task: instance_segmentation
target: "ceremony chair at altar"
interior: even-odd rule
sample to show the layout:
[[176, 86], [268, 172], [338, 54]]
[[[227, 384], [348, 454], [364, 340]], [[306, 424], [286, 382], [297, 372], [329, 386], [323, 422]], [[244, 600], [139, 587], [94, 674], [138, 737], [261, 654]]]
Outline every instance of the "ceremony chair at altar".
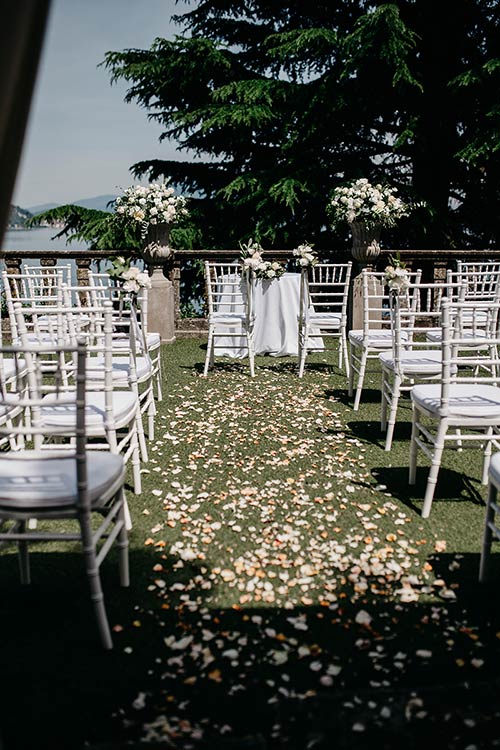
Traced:
[[[350, 330], [348, 335], [349, 345], [349, 383], [348, 392], [350, 397], [354, 396], [355, 376], [357, 377], [353, 409], [358, 410], [362, 393], [368, 360], [374, 360], [379, 361], [379, 354], [383, 351], [392, 349], [392, 337], [390, 321], [390, 296], [389, 289], [385, 283], [385, 273], [363, 269], [361, 282], [362, 292], [362, 328]], [[406, 295], [406, 304], [409, 309], [416, 309], [419, 300], [409, 290]], [[421, 280], [421, 270], [412, 272], [407, 270], [407, 278], [411, 285]]]
[[[486, 485], [492, 446], [499, 449], [500, 402], [498, 345], [500, 341], [498, 327], [499, 302], [451, 302], [444, 300], [441, 313], [442, 345], [441, 378], [439, 382], [419, 384], [412, 387], [411, 394], [413, 412], [410, 451], [409, 483], [414, 484], [416, 480], [417, 458], [419, 448], [431, 461], [422, 512], [424, 518], [429, 517], [443, 452], [448, 443], [461, 449], [479, 444], [483, 451], [483, 463], [482, 482]], [[485, 334], [488, 338], [488, 346], [484, 348]]]
[[349, 367], [346, 330], [347, 326], [347, 309], [352, 263], [343, 264], [320, 263], [303, 269], [301, 275], [298, 341], [299, 357], [298, 376], [303, 377], [305, 362], [307, 353], [312, 350], [311, 333], [317, 337], [321, 333], [321, 345], [319, 349], [323, 350], [323, 337], [332, 337], [338, 339], [338, 360], [339, 368], [345, 367], [349, 375]]
[[[123, 457], [112, 452], [97, 453], [88, 450], [86, 428], [89, 407], [86, 390], [86, 364], [88, 356], [84, 345], [57, 347], [24, 342], [21, 346], [1, 348], [1, 352], [14, 363], [19, 373], [27, 369], [28, 389], [21, 388], [15, 393], [7, 386], [0, 369], [0, 401], [2, 417], [0, 421], [0, 438], [14, 441], [21, 446], [27, 436], [34, 442], [34, 448], [0, 452], [0, 545], [17, 543], [20, 566], [21, 584], [30, 584], [29, 544], [58, 541], [81, 543], [94, 611], [102, 645], [107, 649], [112, 649], [112, 639], [103, 597], [99, 568], [113, 545], [117, 546], [121, 586], [129, 586], [128, 537], [126, 528]], [[46, 358], [50, 354], [66, 364], [77, 387], [69, 388], [58, 374], [47, 379], [39, 367], [40, 358]], [[63, 423], [45, 418], [48, 412], [65, 414]], [[43, 449], [50, 435], [51, 439], [64, 441], [50, 450]], [[31, 413], [29, 425], [19, 418], [19, 410]], [[76, 530], [60, 530], [60, 520], [65, 520], [66, 529], [74, 522]], [[44, 522], [31, 530], [28, 523], [31, 518]], [[99, 517], [97, 528], [91, 521]]]
[[[217, 350], [241, 350], [241, 337], [245, 337], [251, 377], [255, 376], [254, 355], [254, 321], [252, 273], [247, 269], [243, 270], [240, 263], [227, 264], [205, 261], [205, 278], [207, 294], [208, 312], [208, 336], [207, 349], [203, 375], [207, 376], [209, 368], [213, 366]], [[224, 341], [219, 341], [222, 336]]]
[[[426, 333], [440, 324], [441, 312], [441, 302], [451, 290], [450, 285], [446, 283], [409, 283], [402, 298], [395, 289], [390, 295], [392, 345], [390, 349], [379, 354], [382, 373], [381, 400], [381, 430], [386, 432], [385, 450], [390, 452], [397, 415], [398, 404], [401, 393], [410, 391], [415, 382], [438, 380], [441, 376], [441, 343], [426, 341]], [[408, 307], [408, 296], [415, 302]]]

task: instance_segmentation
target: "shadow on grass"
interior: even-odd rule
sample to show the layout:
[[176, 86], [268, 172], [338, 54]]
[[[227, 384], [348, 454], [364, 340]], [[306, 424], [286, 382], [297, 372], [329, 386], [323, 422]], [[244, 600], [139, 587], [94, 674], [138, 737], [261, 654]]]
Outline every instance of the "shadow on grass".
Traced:
[[[398, 499], [412, 511], [420, 515], [427, 482], [429, 467], [417, 467], [416, 485], [408, 485], [408, 466], [379, 466], [371, 469], [372, 476], [381, 484], [386, 485], [389, 492]], [[434, 497], [436, 501], [443, 502], [472, 502], [483, 506], [482, 487], [478, 480], [473, 479], [462, 473], [445, 467], [441, 467], [439, 474]]]
[[[188, 606], [178, 594], [168, 592], [171, 585], [196, 575], [196, 566], [173, 570], [170, 558], [133, 551], [130, 568], [143, 573], [130, 590], [118, 588], [114, 565], [103, 566], [103, 581], [110, 622], [124, 629], [114, 633], [115, 649], [108, 654], [100, 649], [79, 554], [33, 554], [33, 568], [36, 582], [28, 591], [18, 588], [14, 555], [3, 555], [1, 576], [4, 605], [1, 622], [2, 726], [3, 750], [24, 750], [29, 747], [65, 750], [169, 747], [232, 750], [279, 750], [389, 748], [403, 747], [415, 750], [439, 735], [441, 747], [463, 747], [452, 743], [457, 736], [482, 748], [499, 735], [497, 657], [499, 652], [497, 596], [474, 630], [456, 627], [456, 622], [471, 622], [482, 599], [479, 591], [468, 584], [477, 568], [477, 554], [463, 560], [453, 579], [460, 591], [457, 603], [429, 601], [401, 604], [386, 580], [385, 595], [378, 595], [380, 580], [368, 579], [370, 590], [361, 593], [344, 581], [336, 601], [327, 606], [213, 608]], [[144, 581], [154, 559], [162, 560], [165, 588], [147, 593]], [[442, 553], [430, 558], [437, 576], [448, 568], [454, 557]], [[356, 621], [361, 609], [369, 612], [369, 621]], [[476, 656], [486, 662], [480, 671], [472, 663]], [[485, 597], [497, 588], [485, 587]], [[191, 590], [191, 602], [201, 593]], [[202, 728], [196, 740], [191, 730]], [[139, 743], [147, 732], [150, 742]]]
[[[117, 719], [122, 706], [130, 706], [139, 692], [151, 688], [151, 677], [148, 673], [162, 649], [165, 632], [148, 608], [153, 597], [146, 589], [151, 582], [151, 567], [155, 559], [149, 552], [131, 550], [130, 555], [131, 585], [128, 589], [119, 586], [117, 561], [112, 553], [103, 564], [101, 574], [108, 619], [113, 632], [114, 649], [108, 652], [101, 648], [81, 554], [74, 552], [31, 552], [32, 585], [20, 587], [16, 554], [2, 554], [1, 559], [2, 616], [0, 620], [0, 667], [2, 675], [1, 688], [0, 746], [5, 750], [24, 750], [29, 747], [51, 750], [75, 750], [84, 747], [84, 739], [124, 737], [122, 724]], [[169, 574], [157, 573], [170, 585], [182, 577], [172, 569]], [[172, 562], [164, 555], [163, 566], [168, 567]]]

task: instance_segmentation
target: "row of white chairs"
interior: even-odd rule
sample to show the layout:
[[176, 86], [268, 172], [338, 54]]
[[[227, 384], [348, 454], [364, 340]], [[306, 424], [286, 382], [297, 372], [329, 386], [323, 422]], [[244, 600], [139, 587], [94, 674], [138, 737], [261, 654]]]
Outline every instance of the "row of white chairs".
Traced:
[[[142, 416], [146, 417], [149, 437], [153, 437], [155, 406], [153, 379], [159, 377], [159, 344], [145, 329], [144, 297], [136, 310], [135, 302], [95, 276], [87, 287], [70, 285], [69, 270], [35, 268], [21, 274], [2, 274], [12, 336], [11, 346], [0, 345], [0, 444], [4, 447], [0, 457], [0, 544], [17, 542], [22, 584], [30, 581], [28, 547], [30, 543], [57, 539], [81, 541], [102, 646], [113, 647], [99, 576], [99, 566], [115, 542], [119, 546], [120, 584], [128, 585], [128, 533], [131, 523], [124, 492], [125, 465], [130, 460], [135, 493], [141, 493], [141, 463], [148, 459]], [[38, 520], [51, 521], [70, 518], [76, 522], [75, 532], [60, 532], [44, 523], [40, 531]], [[157, 371], [150, 356], [152, 349], [158, 353]], [[90, 518], [97, 514], [102, 521], [95, 527]], [[161, 399], [161, 382], [156, 393]]]
[[[500, 365], [499, 348], [500, 268], [498, 263], [485, 263], [478, 267], [460, 267], [456, 273], [449, 272], [444, 283], [423, 284], [417, 274], [408, 274], [408, 285], [399, 293], [383, 290], [382, 275], [364, 271], [363, 296], [365, 304], [365, 321], [370, 319], [368, 308], [374, 311], [374, 325], [366, 333], [364, 344], [379, 360], [382, 372], [381, 398], [381, 428], [386, 431], [385, 450], [391, 449], [399, 399], [402, 392], [410, 392], [412, 407], [412, 427], [409, 462], [409, 484], [415, 484], [418, 454], [423, 453], [430, 461], [422, 512], [424, 519], [430, 515], [444, 447], [453, 447], [461, 451], [469, 447], [480, 447], [483, 454], [482, 483], [489, 486], [479, 580], [485, 580], [493, 537], [500, 540], [500, 531], [497, 520], [500, 510], [496, 497], [500, 484], [500, 454], [492, 455], [493, 450], [500, 450]], [[357, 409], [359, 405], [364, 372], [354, 365], [352, 372], [358, 371]], [[350, 332], [351, 353], [363, 338], [358, 332]], [[390, 303], [388, 320], [383, 298], [385, 293]]]

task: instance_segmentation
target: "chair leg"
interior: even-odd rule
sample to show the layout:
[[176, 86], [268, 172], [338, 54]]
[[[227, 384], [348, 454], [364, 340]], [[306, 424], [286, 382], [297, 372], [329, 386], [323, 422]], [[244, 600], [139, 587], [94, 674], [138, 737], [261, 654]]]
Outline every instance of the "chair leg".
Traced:
[[439, 424], [435, 441], [431, 464], [428, 477], [422, 512], [422, 517], [427, 518], [430, 513], [439, 471], [444, 447], [445, 437], [447, 430], [447, 423], [443, 418]]
[[208, 371], [211, 363], [213, 344], [214, 343], [213, 338], [213, 330], [214, 329], [210, 328], [208, 333], [207, 350], [203, 374], [204, 378], [208, 375]]
[[349, 377], [350, 373], [350, 366], [347, 345], [347, 341], [345, 332], [345, 328], [341, 333], [340, 338], [340, 349], [342, 356], [342, 360], [340, 364], [341, 368], [344, 364], [347, 377]]
[[129, 567], [129, 545], [128, 534], [126, 526], [125, 501], [125, 496], [123, 488], [120, 489], [122, 504], [119, 515], [119, 519], [123, 524], [117, 540], [117, 545], [119, 556], [119, 567], [120, 585], [127, 588], [130, 584]]
[[387, 423], [387, 429], [385, 447], [385, 451], [387, 452], [391, 450], [394, 431], [400, 394], [401, 379], [397, 376], [395, 376], [392, 391], [392, 396], [390, 402], [389, 416]]
[[353, 406], [353, 410], [356, 411], [359, 409], [360, 401], [363, 387], [366, 368], [368, 357], [368, 351], [364, 346], [361, 358], [360, 367], [358, 375], [358, 380], [356, 390], [355, 398]]
[[255, 377], [255, 354], [254, 349], [253, 330], [247, 330], [247, 345], [249, 362], [250, 372], [250, 377]]
[[134, 494], [141, 494], [142, 490], [142, 483], [140, 471], [140, 451], [139, 442], [136, 429], [131, 437], [131, 459], [133, 476], [134, 490]]
[[[155, 426], [155, 417], [157, 412], [154, 400], [153, 392], [151, 389], [149, 400], [149, 404], [147, 413], [148, 419], [148, 437], [149, 441], [154, 440]], [[152, 383], [151, 386], [152, 389]]]
[[307, 353], [307, 344], [308, 342], [307, 327], [304, 326], [299, 332], [299, 358], [298, 377], [302, 378], [304, 373], [305, 361]]
[[[30, 572], [29, 553], [28, 543], [25, 541], [18, 541], [18, 553], [20, 577], [20, 581], [22, 585], [29, 585], [31, 582]], [[19, 533], [25, 533], [26, 529], [26, 521], [20, 521], [18, 527]]]
[[385, 432], [387, 428], [387, 396], [389, 389], [388, 379], [389, 377], [385, 369], [382, 369], [381, 396], [381, 412], [380, 427], [382, 432]]
[[412, 429], [410, 441], [409, 470], [409, 485], [414, 485], [416, 481], [417, 458], [418, 450], [418, 445], [417, 440], [419, 431], [418, 424], [418, 417], [419, 419], [418, 411], [415, 405], [413, 405], [412, 412]]
[[88, 514], [84, 514], [80, 519], [80, 523], [83, 551], [87, 576], [89, 584], [91, 598], [97, 623], [99, 633], [103, 647], [107, 650], [113, 649], [112, 639], [106, 612], [99, 570], [97, 563], [95, 545], [93, 539], [91, 524]]
[[351, 342], [349, 350], [349, 361], [348, 384], [348, 394], [349, 398], [352, 398], [354, 390], [354, 347]]
[[479, 578], [480, 583], [486, 580], [491, 549], [492, 537], [492, 530], [491, 526], [494, 522], [495, 515], [494, 504], [496, 504], [497, 494], [497, 489], [491, 482], [489, 487], [485, 518], [485, 522], [484, 529], [482, 549], [480, 561]]
[[140, 457], [143, 462], [146, 463], [148, 462], [148, 451], [147, 446], [142, 419], [142, 415], [139, 408], [136, 417], [136, 429], [138, 440], [138, 444], [140, 448]]
[[483, 454], [482, 484], [487, 486], [488, 482], [488, 473], [491, 460], [492, 451], [492, 447], [493, 427], [489, 427], [486, 433], [488, 437], [485, 448]]
[[161, 349], [157, 349], [152, 351], [151, 355], [153, 362], [154, 369], [156, 370], [154, 379], [156, 384], [156, 399], [159, 403], [163, 400], [162, 385], [162, 379], [161, 356]]

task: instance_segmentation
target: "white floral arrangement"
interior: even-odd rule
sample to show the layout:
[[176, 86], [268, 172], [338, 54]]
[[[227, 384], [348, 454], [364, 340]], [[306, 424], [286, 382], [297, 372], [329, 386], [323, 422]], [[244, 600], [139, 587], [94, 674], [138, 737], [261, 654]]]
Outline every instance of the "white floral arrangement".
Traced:
[[397, 196], [397, 188], [378, 183], [373, 186], [366, 178], [361, 178], [348, 185], [335, 188], [328, 206], [328, 213], [333, 226], [343, 222], [351, 224], [355, 222], [361, 222], [368, 225], [394, 226], [398, 220], [408, 215], [411, 207]]
[[248, 243], [244, 244], [240, 244], [241, 250], [241, 260], [244, 268], [252, 269], [256, 278], [270, 280], [281, 277], [285, 271], [284, 267], [279, 263], [275, 261], [265, 261], [263, 258], [263, 249], [260, 244], [250, 239]]
[[293, 250], [293, 254], [295, 261], [296, 265], [302, 268], [306, 268], [310, 266], [315, 266], [319, 261], [317, 255], [312, 246], [311, 246], [306, 243], [300, 245]]
[[143, 234], [145, 234], [149, 225], [154, 225], [162, 223], [172, 224], [188, 214], [186, 206], [186, 199], [182, 196], [176, 195], [174, 189], [165, 182], [152, 183], [147, 186], [133, 185], [126, 189], [122, 196], [117, 197], [115, 203], [115, 213], [120, 217], [128, 221], [140, 223]]
[[119, 278], [124, 282], [122, 286], [123, 290], [132, 293], [137, 293], [144, 288], [151, 288], [151, 281], [149, 275], [145, 272], [136, 267], [131, 267], [122, 273]]
[[410, 282], [408, 272], [404, 263], [399, 258], [395, 258], [390, 257], [391, 264], [386, 267], [384, 273], [384, 282], [387, 287], [398, 294], [402, 294], [408, 289]]

